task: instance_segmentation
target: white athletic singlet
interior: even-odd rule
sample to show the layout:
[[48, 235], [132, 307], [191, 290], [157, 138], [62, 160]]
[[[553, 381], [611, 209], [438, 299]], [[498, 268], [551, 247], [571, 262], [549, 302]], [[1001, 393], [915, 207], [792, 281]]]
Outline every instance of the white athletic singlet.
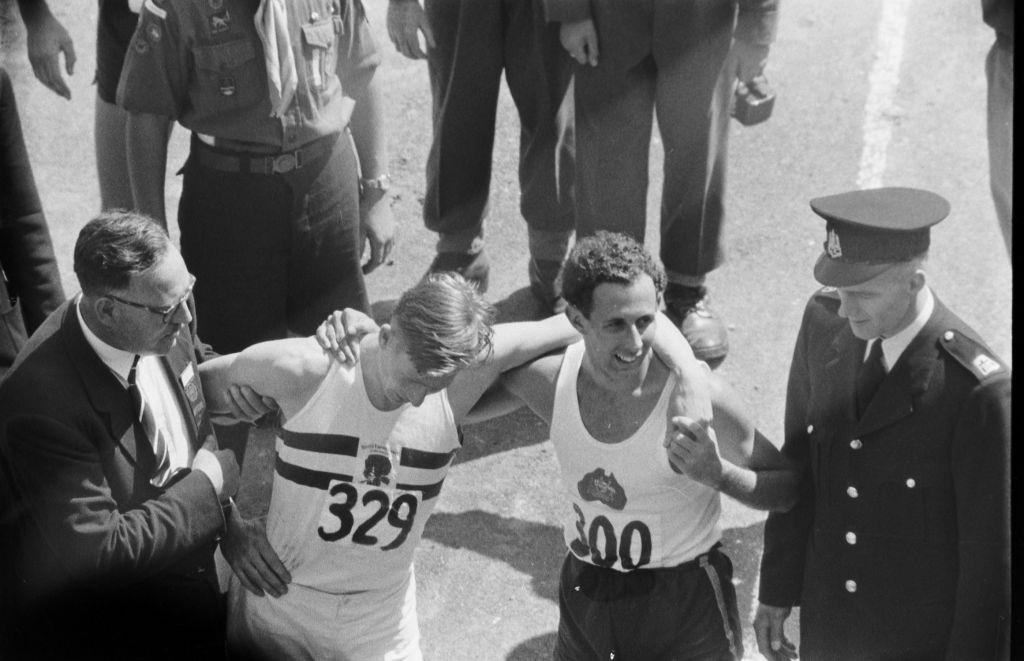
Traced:
[[672, 470], [663, 441], [667, 428], [668, 405], [676, 377], [670, 376], [653, 411], [633, 435], [619, 443], [603, 443], [593, 438], [584, 426], [579, 410], [577, 382], [585, 345], [581, 340], [566, 349], [557, 380], [550, 434], [559, 461], [563, 484], [571, 504], [564, 518], [564, 537], [569, 550], [583, 561], [599, 566], [624, 571], [642, 568], [674, 567], [708, 551], [720, 538], [720, 497], [717, 491]]
[[427, 396], [418, 408], [407, 404], [393, 411], [379, 411], [370, 403], [364, 387], [361, 367], [350, 368], [335, 362], [308, 403], [285, 424], [276, 443], [276, 462], [272, 495], [267, 518], [267, 537], [297, 585], [335, 594], [394, 588], [408, 579], [415, 551], [461, 440], [445, 391]]

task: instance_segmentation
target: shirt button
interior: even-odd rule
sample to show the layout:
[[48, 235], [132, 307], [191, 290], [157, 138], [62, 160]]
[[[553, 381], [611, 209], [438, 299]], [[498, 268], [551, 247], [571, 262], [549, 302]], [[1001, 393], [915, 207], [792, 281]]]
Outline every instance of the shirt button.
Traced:
[[855, 593], [857, 590], [857, 583], [853, 580], [847, 580], [845, 583], [845, 588], [847, 592], [851, 593]]
[[857, 488], [853, 486], [849, 486], [846, 490], [847, 495], [851, 498], [857, 498], [859, 495]]
[[814, 430], [814, 428], [813, 424], [809, 425], [808, 424], [807, 431], [808, 434], [812, 434]]
[[946, 331], [943, 336], [946, 341], [952, 341], [954, 337], [954, 333], [951, 331]]
[[862, 447], [862, 443], [860, 439], [853, 439], [850, 443], [850, 447], [855, 450], [857, 450], [861, 448]]
[[914, 488], [916, 485], [916, 480], [913, 478], [908, 478], [906, 481], [906, 486], [909, 488]]
[[846, 533], [845, 538], [846, 542], [851, 545], [855, 545], [857, 541], [857, 537], [855, 533], [851, 531]]

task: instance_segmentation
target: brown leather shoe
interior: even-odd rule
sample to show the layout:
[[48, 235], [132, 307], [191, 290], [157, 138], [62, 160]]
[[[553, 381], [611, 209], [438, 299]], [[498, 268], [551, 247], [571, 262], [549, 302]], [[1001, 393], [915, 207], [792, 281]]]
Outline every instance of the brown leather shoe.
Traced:
[[489, 283], [489, 259], [485, 251], [471, 254], [450, 252], [442, 252], [437, 254], [428, 269], [427, 274], [446, 272], [453, 272], [457, 273], [470, 282], [474, 283], [480, 293], [486, 293]]
[[729, 348], [726, 328], [722, 320], [709, 308], [706, 287], [689, 287], [671, 284], [666, 288], [665, 295], [666, 313], [672, 321], [678, 325], [684, 336], [690, 344], [696, 358], [706, 362], [714, 368], [725, 359]]
[[541, 305], [545, 314], [549, 315], [560, 314], [565, 311], [567, 304], [560, 294], [556, 280], [561, 268], [561, 263], [553, 260], [538, 260], [531, 257], [529, 261], [528, 272], [531, 292]]

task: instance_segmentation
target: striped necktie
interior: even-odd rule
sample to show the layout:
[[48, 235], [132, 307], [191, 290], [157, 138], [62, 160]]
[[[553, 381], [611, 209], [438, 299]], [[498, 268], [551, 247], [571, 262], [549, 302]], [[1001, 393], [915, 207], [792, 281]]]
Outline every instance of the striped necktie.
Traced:
[[858, 418], [862, 417], [872, 399], [886, 376], [882, 347], [882, 338], [876, 338], [867, 358], [859, 367], [856, 382], [856, 399]]
[[128, 376], [128, 391], [132, 399], [137, 421], [140, 425], [153, 450], [155, 461], [155, 468], [154, 475], [149, 479], [152, 485], [159, 488], [166, 486], [176, 472], [171, 469], [171, 460], [167, 440], [158, 426], [152, 409], [147, 402], [137, 383], [137, 373], [140, 356], [136, 355]]

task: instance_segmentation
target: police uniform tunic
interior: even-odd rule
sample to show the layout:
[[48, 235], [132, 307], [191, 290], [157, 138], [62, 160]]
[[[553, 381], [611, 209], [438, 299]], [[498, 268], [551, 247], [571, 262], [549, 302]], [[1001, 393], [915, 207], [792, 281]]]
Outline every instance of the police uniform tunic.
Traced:
[[759, 601], [772, 606], [801, 606], [801, 659], [939, 659], [994, 658], [1008, 624], [1008, 538], [1010, 382], [1008, 372], [968, 326], [936, 300], [933, 313], [885, 377], [861, 417], [857, 418], [853, 386], [866, 343], [854, 337], [846, 319], [839, 316], [837, 295], [823, 290], [808, 303], [795, 349], [787, 393], [784, 452], [803, 468], [806, 479], [797, 505], [788, 513], [771, 513], [766, 526]]
[[154, 114], [174, 119], [193, 132], [191, 153], [186, 166], [178, 218], [183, 256], [197, 277], [196, 296], [204, 338], [220, 351], [236, 351], [254, 342], [284, 335], [290, 330], [308, 335], [327, 312], [340, 307], [368, 308], [359, 261], [358, 165], [347, 127], [354, 104], [351, 96], [372, 74], [378, 59], [359, 0], [299, 0], [287, 2], [287, 29], [297, 74], [295, 98], [281, 115], [273, 117], [263, 48], [253, 20], [259, 3], [242, 0], [147, 0], [127, 55], [118, 91], [118, 103], [130, 112]]

